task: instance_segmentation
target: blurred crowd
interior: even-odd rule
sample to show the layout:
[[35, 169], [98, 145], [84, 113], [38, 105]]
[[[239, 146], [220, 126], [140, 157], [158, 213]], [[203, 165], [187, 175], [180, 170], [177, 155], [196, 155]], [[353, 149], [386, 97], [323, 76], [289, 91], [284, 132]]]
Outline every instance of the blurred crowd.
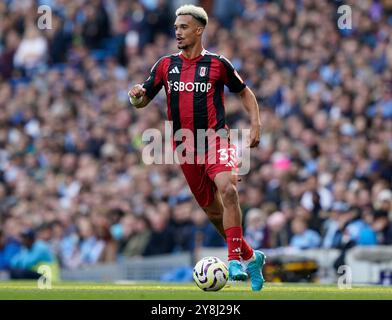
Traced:
[[[141, 137], [144, 129], [157, 128], [163, 131], [166, 106], [162, 91], [146, 109], [136, 110], [130, 106], [127, 93], [132, 85], [144, 81], [157, 58], [178, 51], [173, 36], [174, 11], [183, 1], [145, 0], [62, 0], [32, 1], [5, 0], [0, 3], [0, 269], [32, 268], [40, 261], [57, 259], [61, 267], [72, 268], [129, 257], [180, 252], [202, 246], [218, 247], [225, 244], [195, 202], [178, 165], [144, 165], [141, 155], [144, 145]], [[246, 238], [254, 248], [292, 247], [302, 249], [322, 247], [346, 249], [355, 245], [392, 244], [392, 2], [388, 0], [341, 1], [313, 0], [214, 0], [185, 2], [203, 5], [211, 16], [204, 37], [205, 49], [227, 56], [258, 98], [263, 127], [261, 144], [251, 151], [251, 170], [238, 184]], [[227, 93], [225, 101], [227, 119], [231, 128], [249, 128], [248, 117], [237, 96]], [[338, 5], [347, 4], [352, 7], [352, 29], [337, 29]], [[34, 15], [39, 5], [48, 5], [52, 10], [51, 29], [37, 29], [40, 14]]]

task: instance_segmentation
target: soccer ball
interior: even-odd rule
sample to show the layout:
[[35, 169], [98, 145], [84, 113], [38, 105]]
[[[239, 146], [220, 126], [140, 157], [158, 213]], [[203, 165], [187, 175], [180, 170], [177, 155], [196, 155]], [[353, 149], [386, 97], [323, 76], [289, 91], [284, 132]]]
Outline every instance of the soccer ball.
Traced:
[[226, 264], [216, 257], [206, 257], [197, 262], [193, 270], [193, 278], [195, 282], [199, 288], [205, 291], [217, 291], [223, 288], [226, 284], [228, 279], [229, 274]]

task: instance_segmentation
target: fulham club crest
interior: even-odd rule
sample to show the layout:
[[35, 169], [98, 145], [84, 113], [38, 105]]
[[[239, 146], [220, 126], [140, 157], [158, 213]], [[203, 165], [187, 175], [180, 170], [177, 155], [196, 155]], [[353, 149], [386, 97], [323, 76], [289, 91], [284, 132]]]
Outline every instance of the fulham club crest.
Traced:
[[202, 77], [206, 76], [208, 68], [206, 67], [200, 67], [199, 70], [199, 75]]

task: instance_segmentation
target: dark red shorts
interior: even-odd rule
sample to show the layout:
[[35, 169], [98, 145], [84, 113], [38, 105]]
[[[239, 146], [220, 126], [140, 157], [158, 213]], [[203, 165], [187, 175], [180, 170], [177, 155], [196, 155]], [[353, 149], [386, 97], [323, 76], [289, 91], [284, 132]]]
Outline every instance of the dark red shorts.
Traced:
[[230, 171], [235, 175], [237, 172], [238, 164], [235, 145], [231, 144], [228, 139], [221, 140], [213, 144], [209, 144], [208, 149], [205, 153], [194, 157], [193, 163], [186, 162], [181, 164], [181, 168], [192, 192], [196, 200], [201, 207], [207, 207], [214, 201], [216, 189], [217, 189], [214, 180], [216, 175], [221, 172]]

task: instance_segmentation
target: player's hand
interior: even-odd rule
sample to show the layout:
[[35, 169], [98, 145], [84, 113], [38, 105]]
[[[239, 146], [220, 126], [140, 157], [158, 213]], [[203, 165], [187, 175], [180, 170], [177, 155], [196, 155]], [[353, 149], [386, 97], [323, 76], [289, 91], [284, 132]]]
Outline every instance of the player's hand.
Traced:
[[251, 127], [250, 132], [250, 136], [249, 147], [252, 148], [256, 147], [258, 146], [260, 142], [261, 130], [261, 124], [252, 124]]
[[136, 86], [131, 87], [133, 88], [128, 92], [129, 97], [139, 98], [144, 96], [146, 92], [146, 90], [142, 85], [138, 84], [134, 85]]

